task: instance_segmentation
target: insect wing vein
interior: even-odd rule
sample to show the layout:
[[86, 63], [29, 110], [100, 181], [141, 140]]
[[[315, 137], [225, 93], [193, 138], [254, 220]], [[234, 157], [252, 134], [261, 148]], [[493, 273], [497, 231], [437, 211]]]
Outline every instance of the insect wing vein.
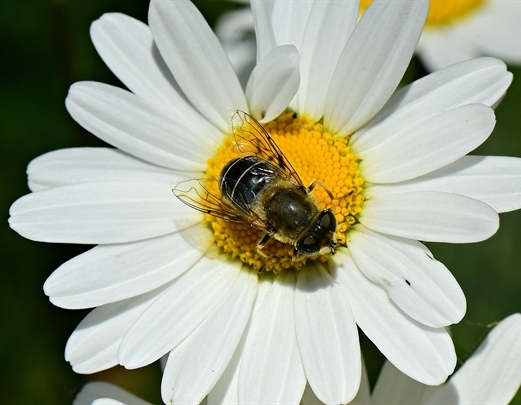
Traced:
[[253, 154], [266, 160], [274, 164], [284, 173], [288, 180], [294, 183], [299, 188], [305, 189], [302, 181], [297, 173], [289, 161], [270, 135], [259, 122], [250, 115], [243, 111], [237, 110], [232, 117], [232, 129], [238, 149], [243, 153], [248, 154]]
[[233, 222], [248, 222], [249, 213], [243, 213], [230, 205], [220, 198], [208, 191], [208, 182], [212, 180], [202, 179], [194, 179], [181, 182], [173, 189], [175, 196], [185, 204], [201, 212]]

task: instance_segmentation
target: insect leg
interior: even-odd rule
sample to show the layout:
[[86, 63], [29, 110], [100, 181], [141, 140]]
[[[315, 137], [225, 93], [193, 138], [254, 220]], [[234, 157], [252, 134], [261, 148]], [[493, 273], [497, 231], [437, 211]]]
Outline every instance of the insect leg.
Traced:
[[347, 241], [344, 241], [344, 243], [340, 243], [341, 239], [337, 239], [335, 243], [335, 246], [333, 248], [337, 246], [343, 247], [347, 248], [348, 247], [347, 245]]
[[267, 257], [268, 257], [262, 250], [269, 241], [271, 238], [270, 234], [268, 233], [266, 233], [263, 237], [257, 244], [257, 252], [262, 256], [266, 258]]
[[314, 180], [308, 188], [308, 189], [310, 192], [318, 185], [320, 185], [326, 192], [331, 199], [332, 200], [334, 199], [334, 195], [333, 194], [322, 181], [318, 180]]

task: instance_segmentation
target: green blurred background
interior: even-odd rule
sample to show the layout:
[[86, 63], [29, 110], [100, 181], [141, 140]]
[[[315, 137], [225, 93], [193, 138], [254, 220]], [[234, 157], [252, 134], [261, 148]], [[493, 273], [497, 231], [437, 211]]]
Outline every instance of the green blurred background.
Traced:
[[[148, 0], [4, 0], [0, 2], [1, 65], [0, 105], [1, 167], [1, 204], [2, 220], [1, 233], [4, 281], [0, 285], [0, 404], [69, 404], [86, 381], [97, 380], [111, 381], [156, 404], [161, 404], [159, 392], [161, 374], [157, 363], [142, 369], [130, 371], [118, 367], [96, 375], [86, 376], [75, 374], [64, 360], [63, 352], [68, 337], [87, 312], [62, 310], [50, 304], [42, 289], [44, 281], [60, 264], [89, 248], [85, 246], [43, 244], [27, 240], [10, 230], [7, 224], [9, 205], [27, 192], [25, 169], [30, 160], [46, 152], [62, 148], [82, 146], [102, 146], [102, 142], [79, 127], [66, 112], [64, 102], [69, 85], [80, 80], [91, 80], [121, 85], [96, 54], [89, 37], [89, 24], [106, 12], [122, 12], [143, 21], [147, 20]], [[470, 245], [429, 244], [429, 249], [452, 270], [467, 295], [468, 309], [465, 319], [452, 329], [459, 360], [465, 361], [489, 330], [489, 325], [512, 313], [521, 311], [521, 212], [501, 214], [501, 228], [495, 236], [482, 243]], [[497, 126], [491, 138], [474, 153], [478, 154], [521, 156], [521, 116], [520, 112], [521, 88], [521, 68], [509, 67], [514, 74], [514, 82], [501, 105], [497, 109]], [[362, 343], [372, 383], [376, 380], [383, 358], [365, 338]], [[229, 3], [214, 1], [195, 1], [211, 25], [220, 12], [237, 6]], [[422, 74], [421, 64], [415, 60], [408, 74], [408, 79]], [[521, 393], [511, 403], [521, 405]]]

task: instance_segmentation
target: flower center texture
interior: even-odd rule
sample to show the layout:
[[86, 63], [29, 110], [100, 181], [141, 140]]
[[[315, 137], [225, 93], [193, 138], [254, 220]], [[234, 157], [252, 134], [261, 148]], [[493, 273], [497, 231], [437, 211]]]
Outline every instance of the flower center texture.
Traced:
[[[356, 221], [355, 216], [361, 212], [364, 199], [362, 195], [364, 180], [360, 175], [357, 156], [350, 150], [348, 138], [326, 132], [321, 122], [314, 122], [306, 115], [298, 115], [294, 113], [283, 113], [276, 119], [263, 126], [300, 178], [306, 188], [315, 183], [310, 198], [320, 210], [330, 210], [336, 218], [336, 243], [340, 245], [345, 244], [345, 234]], [[284, 243], [271, 237], [261, 249], [258, 244], [266, 234], [266, 230], [247, 222], [235, 222], [207, 214], [205, 218], [211, 225], [217, 245], [230, 254], [259, 271], [271, 271], [278, 273], [285, 269], [295, 268], [300, 269], [310, 260], [328, 261], [331, 252], [306, 255], [294, 254], [295, 243]], [[248, 156], [243, 149], [238, 146], [236, 137], [232, 131], [225, 139], [215, 155], [208, 160], [208, 169], [204, 177], [208, 180], [208, 191], [213, 195], [226, 200], [221, 194], [219, 183], [223, 168], [232, 160]], [[267, 186], [258, 195], [269, 192]], [[255, 157], [264, 158], [261, 153]]]
[[[464, 18], [469, 16], [481, 7], [487, 0], [431, 0], [426, 22], [425, 29], [433, 28], [437, 28], [449, 25]], [[360, 5], [360, 12], [364, 12], [373, 0], [361, 0]]]

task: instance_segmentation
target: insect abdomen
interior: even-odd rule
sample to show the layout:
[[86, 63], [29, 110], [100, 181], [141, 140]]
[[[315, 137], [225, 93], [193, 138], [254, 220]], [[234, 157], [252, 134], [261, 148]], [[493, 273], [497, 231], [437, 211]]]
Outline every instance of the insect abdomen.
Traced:
[[229, 199], [231, 202], [244, 211], [248, 212], [255, 203], [258, 196], [266, 187], [281, 175], [279, 169], [267, 161], [254, 156], [247, 156], [234, 159], [228, 162], [223, 168], [220, 175], [219, 186], [222, 195]]

